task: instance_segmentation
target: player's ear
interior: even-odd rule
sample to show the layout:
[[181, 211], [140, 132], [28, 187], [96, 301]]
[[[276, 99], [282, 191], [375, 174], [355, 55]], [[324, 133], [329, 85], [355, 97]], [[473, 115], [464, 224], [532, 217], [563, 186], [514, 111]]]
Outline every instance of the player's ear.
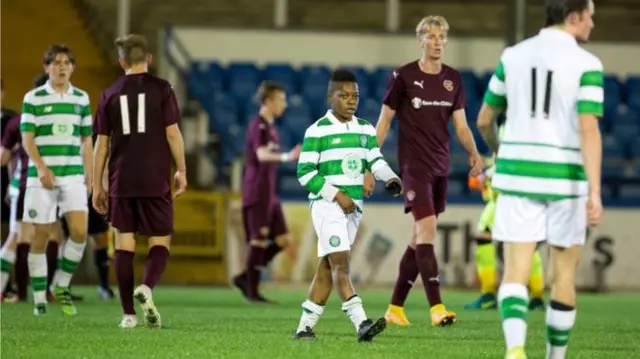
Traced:
[[153, 56], [152, 54], [148, 54], [147, 57], [147, 65], [151, 65], [153, 62]]
[[120, 65], [122, 69], [126, 71], [128, 67], [126, 63], [123, 58], [119, 58], [119, 60], [118, 60]]

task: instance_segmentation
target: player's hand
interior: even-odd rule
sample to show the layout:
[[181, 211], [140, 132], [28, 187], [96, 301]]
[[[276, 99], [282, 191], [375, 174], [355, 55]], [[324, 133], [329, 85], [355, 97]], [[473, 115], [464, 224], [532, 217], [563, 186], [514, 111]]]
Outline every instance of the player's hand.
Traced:
[[354, 202], [351, 197], [350, 197], [346, 194], [342, 192], [338, 192], [335, 197], [335, 199], [338, 204], [341, 208], [345, 214], [351, 214], [355, 212], [356, 208], [356, 206]]
[[398, 196], [402, 195], [403, 191], [402, 181], [398, 178], [394, 178], [385, 183], [385, 188], [386, 192], [394, 197], [398, 197]]
[[186, 171], [177, 171], [174, 176], [174, 185], [176, 189], [173, 196], [175, 198], [181, 195], [186, 191], [187, 185]]
[[478, 153], [475, 153], [469, 156], [469, 165], [471, 169], [470, 171], [470, 175], [474, 177], [481, 175], [483, 172], [484, 162], [482, 158]]
[[38, 170], [38, 176], [40, 181], [44, 188], [48, 189], [50, 190], [54, 188], [55, 181], [55, 177], [53, 173], [49, 168], [45, 166], [46, 167], [40, 168]]
[[7, 191], [7, 193], [4, 197], [4, 202], [8, 205], [10, 205], [11, 201], [11, 199], [9, 194]]
[[373, 175], [369, 172], [367, 171], [364, 176], [364, 197], [369, 198], [372, 194], [374, 190], [375, 186], [375, 179]]
[[298, 159], [300, 155], [301, 149], [301, 145], [299, 144], [297, 144], [292, 150], [288, 152], [288, 156], [290, 161], [294, 161]]
[[94, 208], [98, 213], [102, 215], [106, 215], [108, 211], [108, 197], [106, 193], [103, 189], [94, 189], [92, 196], [92, 204]]
[[602, 204], [600, 196], [596, 195], [590, 195], [587, 204], [587, 210], [588, 220], [589, 226], [594, 227], [598, 226], [600, 223], [602, 218], [603, 210]]

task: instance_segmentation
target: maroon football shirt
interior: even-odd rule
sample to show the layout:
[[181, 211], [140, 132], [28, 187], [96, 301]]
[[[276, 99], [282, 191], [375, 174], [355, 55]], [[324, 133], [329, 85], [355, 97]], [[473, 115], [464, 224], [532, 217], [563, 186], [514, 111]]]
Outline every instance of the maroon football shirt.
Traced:
[[4, 148], [12, 151], [12, 156], [21, 163], [20, 182], [19, 187], [20, 191], [24, 191], [26, 187], [29, 157], [22, 146], [22, 139], [20, 129], [20, 114], [10, 119], [2, 135], [1, 146]]
[[100, 135], [110, 136], [109, 182], [110, 196], [115, 197], [164, 197], [171, 193], [171, 167], [173, 160], [166, 136], [166, 127], [180, 122], [180, 114], [173, 89], [168, 82], [152, 75], [145, 73], [123, 76], [102, 93], [97, 111], [94, 132]]
[[383, 100], [385, 104], [395, 111], [399, 129], [399, 151], [398, 155], [401, 172], [406, 172], [418, 175], [428, 174], [438, 176], [447, 176], [449, 171], [449, 134], [447, 126], [453, 112], [465, 107], [465, 97], [462, 86], [462, 78], [456, 70], [443, 64], [439, 74], [427, 74], [421, 71], [418, 61], [414, 61], [394, 71]]
[[242, 188], [243, 205], [248, 206], [260, 203], [266, 205], [277, 199], [278, 163], [259, 162], [256, 152], [259, 147], [265, 146], [269, 146], [276, 151], [279, 149], [279, 137], [275, 125], [267, 121], [260, 116], [256, 116], [251, 122], [248, 127], [246, 136], [245, 155], [246, 160], [245, 165]]

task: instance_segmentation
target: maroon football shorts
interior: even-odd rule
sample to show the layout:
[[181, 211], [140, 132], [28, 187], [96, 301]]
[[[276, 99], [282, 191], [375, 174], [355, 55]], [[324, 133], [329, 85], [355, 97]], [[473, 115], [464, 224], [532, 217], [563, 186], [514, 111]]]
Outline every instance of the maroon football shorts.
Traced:
[[285, 217], [280, 202], [275, 202], [265, 205], [259, 203], [243, 207], [243, 222], [247, 241], [254, 239], [274, 239], [277, 237], [288, 233]]
[[173, 234], [173, 202], [170, 196], [164, 197], [109, 197], [109, 210], [108, 217], [112, 226], [122, 233], [137, 233], [141, 235], [152, 236], [165, 236]]
[[413, 212], [412, 213], [416, 221], [434, 215], [438, 215], [444, 211], [446, 206], [446, 199], [448, 176], [436, 176], [430, 175], [412, 176], [407, 173], [403, 173], [402, 178], [404, 190], [405, 208], [405, 213]]

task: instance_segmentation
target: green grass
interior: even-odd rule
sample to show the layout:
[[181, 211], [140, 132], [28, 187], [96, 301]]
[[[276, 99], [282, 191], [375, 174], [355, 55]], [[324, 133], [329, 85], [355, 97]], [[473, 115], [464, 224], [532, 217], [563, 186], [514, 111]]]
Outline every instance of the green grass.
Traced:
[[[1, 315], [1, 358], [111, 358], [257, 358], [262, 359], [299, 358], [465, 358], [501, 358], [503, 354], [503, 339], [497, 311], [467, 312], [461, 310], [463, 305], [474, 298], [475, 293], [444, 291], [445, 299], [449, 306], [458, 312], [458, 323], [449, 328], [432, 328], [428, 326], [428, 316], [422, 291], [415, 290], [407, 304], [407, 313], [413, 325], [407, 328], [390, 327], [371, 344], [356, 344], [354, 330], [334, 295], [316, 329], [319, 339], [314, 342], [292, 341], [291, 334], [298, 322], [306, 290], [267, 289], [265, 294], [281, 303], [273, 306], [248, 306], [237, 292], [229, 289], [158, 287], [153, 298], [161, 311], [164, 327], [160, 330], [152, 330], [142, 326], [132, 330], [123, 330], [118, 327], [121, 314], [118, 302], [98, 302], [93, 288], [76, 288], [78, 292], [86, 295], [86, 301], [78, 305], [79, 314], [75, 317], [63, 317], [59, 305], [50, 305], [47, 316], [39, 318], [32, 316], [32, 306], [25, 304], [3, 304]], [[577, 325], [571, 337], [569, 358], [634, 358], [640, 333], [640, 296], [631, 294], [585, 295], [580, 295]], [[544, 312], [536, 312], [529, 315], [528, 353], [530, 358], [544, 358]], [[361, 291], [367, 313], [371, 317], [381, 316], [386, 308], [391, 291]]]

